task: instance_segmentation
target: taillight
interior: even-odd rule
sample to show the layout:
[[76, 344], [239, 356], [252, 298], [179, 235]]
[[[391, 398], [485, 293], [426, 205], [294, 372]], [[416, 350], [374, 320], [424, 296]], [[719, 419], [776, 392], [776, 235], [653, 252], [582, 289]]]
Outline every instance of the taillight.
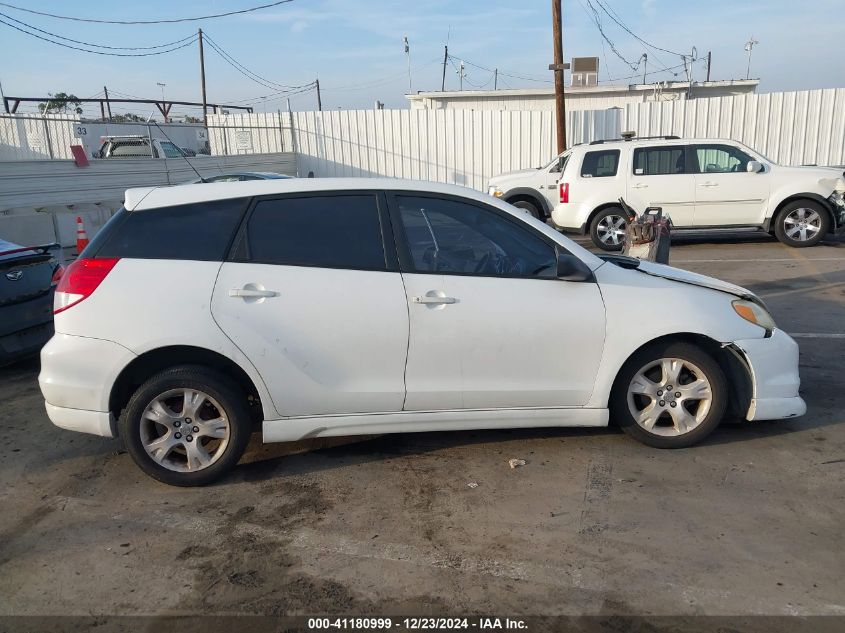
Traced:
[[58, 265], [55, 269], [51, 279], [51, 286], [56, 286], [61, 279], [65, 271], [65, 267]]
[[92, 294], [118, 262], [119, 258], [106, 258], [102, 259], [78, 259], [69, 265], [61, 276], [56, 290], [54, 302], [54, 314], [61, 312], [78, 303]]
[[560, 203], [569, 203], [569, 183], [559, 183], [559, 193]]

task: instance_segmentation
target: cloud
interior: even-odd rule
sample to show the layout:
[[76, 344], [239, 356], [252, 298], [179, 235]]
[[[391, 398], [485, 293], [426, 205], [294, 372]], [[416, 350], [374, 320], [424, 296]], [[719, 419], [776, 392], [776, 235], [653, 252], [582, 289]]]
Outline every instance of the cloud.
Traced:
[[304, 20], [296, 20], [291, 26], [291, 32], [296, 33], [300, 33], [308, 28], [308, 22]]

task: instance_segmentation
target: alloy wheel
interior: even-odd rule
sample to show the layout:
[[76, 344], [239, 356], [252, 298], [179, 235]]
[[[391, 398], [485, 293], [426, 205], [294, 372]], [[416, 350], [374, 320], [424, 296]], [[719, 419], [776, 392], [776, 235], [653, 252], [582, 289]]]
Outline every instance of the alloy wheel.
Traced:
[[612, 214], [606, 216], [599, 221], [596, 228], [597, 235], [604, 244], [615, 246], [621, 245], [624, 241], [626, 225], [626, 219], [621, 216]]
[[707, 416], [713, 403], [713, 392], [710, 382], [704, 372], [697, 366], [689, 361], [678, 358], [662, 358], [649, 363], [635, 373], [628, 387], [627, 398], [629, 410], [637, 424], [649, 433], [662, 436], [679, 436], [690, 432], [699, 426]]
[[816, 210], [804, 207], [800, 207], [793, 210], [784, 217], [784, 230], [787, 237], [793, 240], [804, 242], [813, 238], [818, 234], [822, 227], [822, 219], [820, 214]]
[[195, 389], [184, 388], [169, 390], [157, 396], [145, 407], [140, 424], [140, 435], [144, 450], [155, 462], [168, 469], [177, 472], [195, 472], [207, 468], [219, 460], [225, 451], [230, 438], [231, 430], [227, 413], [217, 401], [205, 392]]

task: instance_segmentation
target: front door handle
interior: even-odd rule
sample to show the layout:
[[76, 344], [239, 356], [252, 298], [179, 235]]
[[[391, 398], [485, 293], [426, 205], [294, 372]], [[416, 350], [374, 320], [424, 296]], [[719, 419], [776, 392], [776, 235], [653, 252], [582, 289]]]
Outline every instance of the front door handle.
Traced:
[[433, 305], [446, 304], [453, 304], [457, 303], [457, 299], [452, 297], [444, 296], [418, 296], [412, 298], [412, 303]]
[[230, 297], [241, 298], [262, 298], [279, 296], [278, 292], [269, 290], [245, 288], [240, 289], [230, 289], [228, 293]]
[[643, 189], [648, 188], [648, 185], [644, 183], [639, 183], [632, 185], [631, 189]]
[[715, 187], [719, 184], [711, 181], [706, 181], [708, 182], [701, 183], [700, 187], [701, 186], [704, 187]]

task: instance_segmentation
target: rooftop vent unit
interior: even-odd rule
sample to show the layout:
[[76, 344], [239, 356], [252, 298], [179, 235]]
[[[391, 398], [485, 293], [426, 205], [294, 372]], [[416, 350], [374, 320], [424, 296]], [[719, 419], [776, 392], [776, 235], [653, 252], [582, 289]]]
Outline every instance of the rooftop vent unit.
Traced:
[[577, 87], [596, 86], [598, 77], [599, 61], [598, 57], [578, 57], [572, 58], [571, 69], [571, 87]]

